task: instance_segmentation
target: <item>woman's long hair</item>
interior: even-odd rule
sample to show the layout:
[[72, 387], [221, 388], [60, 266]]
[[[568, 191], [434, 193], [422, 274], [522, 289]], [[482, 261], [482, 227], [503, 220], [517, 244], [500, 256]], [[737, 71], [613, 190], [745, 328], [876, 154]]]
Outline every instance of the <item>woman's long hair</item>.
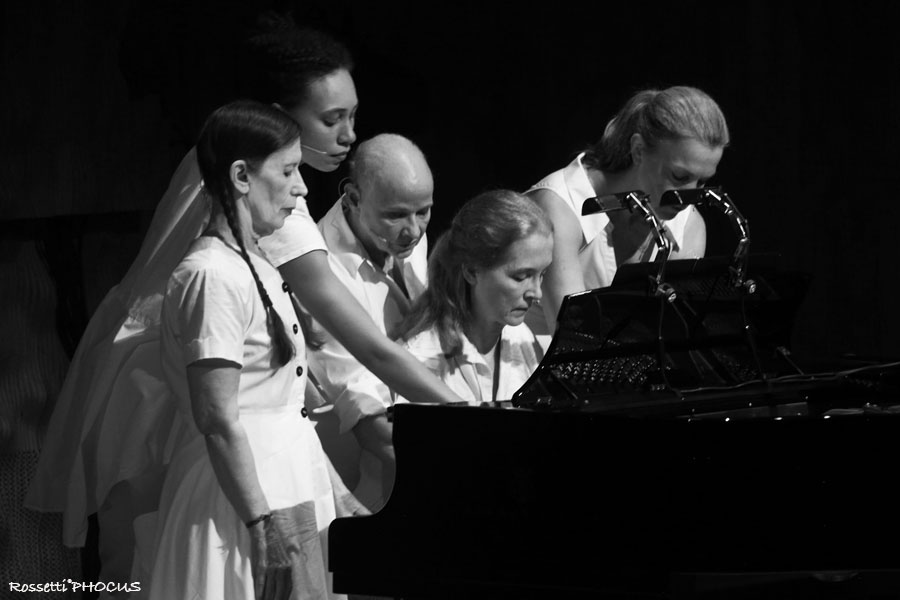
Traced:
[[632, 96], [620, 110], [608, 123], [600, 140], [585, 151], [583, 162], [586, 166], [610, 173], [617, 173], [627, 170], [633, 163], [631, 152], [631, 138], [636, 133], [640, 134], [648, 148], [653, 149], [659, 141], [693, 138], [710, 147], [723, 147], [729, 144], [729, 133], [725, 117], [716, 102], [704, 92], [696, 88], [685, 86], [676, 86], [661, 90], [650, 89], [641, 91]]
[[270, 155], [297, 142], [300, 138], [300, 126], [286, 113], [272, 106], [249, 100], [243, 100], [230, 103], [214, 111], [206, 120], [197, 143], [197, 159], [206, 189], [213, 199], [220, 204], [243, 258], [250, 270], [266, 312], [268, 328], [273, 340], [276, 362], [283, 367], [294, 357], [296, 350], [272, 302], [253, 265], [243, 241], [235, 203], [235, 195], [230, 175], [231, 165], [238, 160], [245, 160], [251, 172], [256, 172]]
[[448, 231], [440, 236], [431, 253], [428, 264], [428, 286], [422, 295], [418, 298], [401, 326], [402, 337], [407, 339], [428, 328], [435, 326], [445, 355], [454, 356], [462, 349], [462, 334], [472, 318], [471, 294], [470, 285], [464, 276], [465, 270], [474, 271], [491, 268], [507, 260], [510, 245], [535, 233], [552, 235], [552, 224], [542, 209], [529, 198], [516, 192], [502, 189], [485, 192], [468, 201], [455, 216]]

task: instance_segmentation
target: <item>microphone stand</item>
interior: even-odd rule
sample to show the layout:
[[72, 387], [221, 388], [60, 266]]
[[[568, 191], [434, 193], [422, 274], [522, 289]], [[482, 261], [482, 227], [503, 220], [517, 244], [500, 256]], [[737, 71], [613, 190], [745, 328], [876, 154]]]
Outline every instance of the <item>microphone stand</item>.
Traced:
[[745, 279], [747, 270], [750, 240], [748, 223], [727, 194], [719, 187], [679, 190], [675, 189], [666, 191], [661, 198], [661, 206], [686, 206], [690, 204], [701, 205], [709, 203], [722, 212], [729, 220], [738, 238], [738, 244], [735, 250], [729, 270], [730, 274], [730, 281], [734, 287], [742, 287], [746, 293], [754, 293], [756, 289], [755, 281]]
[[757, 291], [757, 285], [754, 279], [746, 279], [750, 244], [749, 225], [728, 195], [719, 188], [709, 188], [705, 194], [713, 205], [728, 217], [738, 238], [738, 243], [733, 255], [729, 269], [731, 284], [741, 290], [739, 307], [746, 339], [761, 379], [768, 382], [760, 360], [754, 334], [746, 313], [746, 298]]
[[582, 214], [587, 215], [599, 212], [627, 209], [631, 212], [637, 211], [649, 225], [657, 250], [656, 262], [658, 266], [655, 275], [650, 276], [649, 294], [659, 299], [659, 309], [657, 327], [657, 360], [660, 374], [664, 382], [665, 388], [673, 392], [681, 399], [681, 393], [669, 383], [666, 371], [666, 352], [663, 331], [663, 320], [666, 306], [676, 301], [676, 293], [674, 287], [664, 281], [665, 268], [672, 249], [671, 244], [665, 234], [666, 230], [665, 226], [652, 209], [649, 200], [649, 195], [640, 190], [586, 199], [582, 207]]
[[676, 298], [676, 293], [674, 288], [664, 281], [665, 270], [672, 249], [670, 241], [665, 235], [666, 231], [665, 225], [656, 215], [650, 206], [649, 199], [646, 194], [640, 197], [630, 194], [626, 199], [629, 203], [628, 209], [632, 211], [637, 210], [643, 217], [650, 227], [657, 249], [657, 255], [655, 261], [658, 266], [655, 276], [651, 277], [650, 286], [650, 292], [654, 295], [662, 298], [671, 304]]
[[631, 212], [637, 211], [649, 225], [657, 248], [657, 255], [655, 261], [658, 266], [656, 273], [650, 277], [650, 294], [663, 298], [670, 303], [676, 299], [676, 293], [674, 288], [664, 281], [666, 265], [672, 249], [671, 244], [665, 234], [667, 229], [651, 208], [648, 195], [641, 191], [637, 190], [628, 192], [585, 199], [582, 209], [582, 215], [589, 215], [594, 213], [625, 209]]
[[750, 238], [749, 233], [749, 224], [739, 211], [728, 195], [719, 188], [708, 188], [705, 194], [712, 202], [711, 203], [728, 217], [738, 238], [738, 243], [733, 255], [729, 271], [731, 275], [731, 282], [734, 287], [741, 287], [748, 295], [756, 292], [756, 283], [751, 279], [745, 279], [749, 255]]
[[738, 238], [738, 243], [729, 266], [729, 281], [732, 286], [740, 291], [739, 307], [744, 333], [754, 361], [761, 378], [766, 379], [759, 356], [754, 334], [746, 313], [746, 299], [757, 291], [757, 285], [755, 281], [746, 277], [750, 242], [749, 225], [728, 195], [719, 187], [684, 190], [667, 190], [660, 201], [662, 206], [684, 206], [688, 204], [700, 205], [710, 203], [723, 213], [729, 219]]

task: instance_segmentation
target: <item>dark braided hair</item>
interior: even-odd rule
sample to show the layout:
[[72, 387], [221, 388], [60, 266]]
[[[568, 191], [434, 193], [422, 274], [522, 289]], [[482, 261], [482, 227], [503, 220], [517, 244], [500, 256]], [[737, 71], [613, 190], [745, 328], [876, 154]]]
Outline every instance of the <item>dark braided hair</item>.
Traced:
[[268, 156], [298, 141], [300, 137], [300, 126], [284, 112], [272, 106], [253, 101], [242, 100], [230, 103], [214, 111], [206, 120], [197, 143], [197, 159], [206, 189], [213, 198], [219, 202], [244, 260], [250, 269], [267, 316], [267, 323], [273, 339], [276, 362], [283, 367], [294, 357], [296, 350], [255, 269], [243, 241], [236, 215], [235, 198], [230, 176], [231, 165], [238, 160], [245, 160], [251, 172], [256, 172]]
[[353, 60], [346, 46], [325, 32], [296, 25], [291, 17], [268, 11], [260, 16], [255, 28], [245, 40], [241, 49], [241, 58], [245, 66], [238, 84], [240, 97], [250, 97], [268, 103], [277, 103], [289, 111], [301, 105], [306, 101], [311, 83], [329, 75], [340, 69], [353, 70]]
[[432, 326], [436, 328], [443, 352], [449, 357], [461, 352], [464, 329], [472, 319], [471, 286], [464, 276], [465, 269], [478, 270], [492, 268], [508, 259], [510, 245], [535, 233], [552, 235], [553, 225], [542, 209], [528, 197], [513, 191], [500, 189], [482, 193], [465, 203], [453, 219], [450, 229], [440, 236], [431, 253], [428, 263], [428, 286], [416, 301], [400, 328], [404, 339], [409, 339], [418, 333]]

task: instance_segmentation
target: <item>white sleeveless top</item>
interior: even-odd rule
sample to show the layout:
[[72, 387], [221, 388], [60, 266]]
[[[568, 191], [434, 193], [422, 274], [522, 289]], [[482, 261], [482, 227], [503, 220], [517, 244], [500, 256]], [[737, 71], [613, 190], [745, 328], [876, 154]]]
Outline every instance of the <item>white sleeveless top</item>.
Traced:
[[[590, 215], [581, 215], [584, 200], [597, 196], [581, 161], [585, 153], [581, 153], [566, 167], [552, 173], [528, 189], [526, 193], [541, 189], [548, 189], [563, 199], [579, 220], [582, 230], [583, 238], [579, 253], [579, 259], [586, 289], [608, 287], [612, 282], [618, 267], [612, 241], [613, 224], [605, 213], [597, 213]], [[673, 254], [683, 246], [686, 225], [697, 209], [692, 205], [678, 213], [673, 219], [666, 221], [666, 226], [671, 236]], [[655, 247], [649, 260], [655, 260]]]

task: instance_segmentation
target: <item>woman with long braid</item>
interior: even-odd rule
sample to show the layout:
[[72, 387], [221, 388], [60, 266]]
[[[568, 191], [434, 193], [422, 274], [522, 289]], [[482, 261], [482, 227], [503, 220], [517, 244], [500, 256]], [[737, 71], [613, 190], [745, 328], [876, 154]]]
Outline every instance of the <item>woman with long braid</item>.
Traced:
[[[167, 278], [210, 219], [209, 194], [202, 192], [196, 150], [192, 149], [184, 158], [159, 205], [139, 253], [123, 280], [108, 294], [94, 314], [74, 356], [48, 427], [38, 467], [25, 506], [43, 511], [64, 513], [63, 542], [69, 546], [85, 546], [89, 514], [98, 513], [101, 580], [129, 581], [133, 546], [153, 537], [152, 515], [156, 508], [161, 478], [169, 459], [167, 438], [172, 427], [172, 410], [156, 401], [162, 384], [159, 361], [160, 304]], [[303, 164], [322, 173], [338, 169], [356, 139], [354, 128], [358, 102], [352, 74], [353, 60], [345, 46], [324, 32], [299, 28], [290, 19], [267, 13], [243, 47], [244, 64], [238, 75], [247, 97], [280, 107], [300, 124], [303, 131]], [[283, 228], [259, 241], [271, 261], [278, 267], [305, 309], [364, 365], [406, 396], [437, 402], [459, 400], [412, 357], [383, 335], [330, 269], [325, 244], [301, 196]]]
[[174, 451], [160, 498], [157, 542], [151, 558], [152, 574], [147, 591], [150, 599], [225, 598], [233, 599], [288, 598], [293, 587], [297, 598], [328, 598], [324, 548], [326, 528], [336, 514], [326, 457], [303, 405], [306, 363], [303, 334], [283, 279], [258, 247], [258, 240], [280, 228], [307, 190], [299, 172], [302, 155], [299, 126], [283, 111], [267, 105], [242, 100], [220, 108], [208, 118], [197, 145], [197, 157], [207, 192], [214, 201], [210, 222], [171, 275], [163, 300], [161, 320], [161, 347], [165, 380], [176, 408]]

